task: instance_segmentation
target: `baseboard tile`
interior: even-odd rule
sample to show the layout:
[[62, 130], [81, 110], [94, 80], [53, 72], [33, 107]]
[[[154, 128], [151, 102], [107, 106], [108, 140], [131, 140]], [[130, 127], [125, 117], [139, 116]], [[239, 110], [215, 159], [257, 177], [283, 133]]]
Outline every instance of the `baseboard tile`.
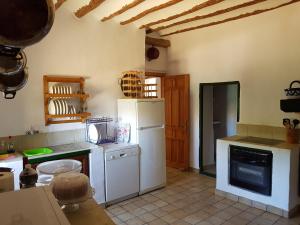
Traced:
[[215, 190], [215, 195], [219, 196], [224, 197], [233, 201], [237, 201], [241, 203], [252, 207], [257, 208], [270, 213], [285, 217], [286, 218], [290, 218], [292, 217], [300, 211], [300, 205], [299, 205], [288, 211], [275, 207], [276, 206], [267, 205], [263, 203], [256, 201], [248, 199], [249, 198], [242, 197], [229, 193], [216, 189]]

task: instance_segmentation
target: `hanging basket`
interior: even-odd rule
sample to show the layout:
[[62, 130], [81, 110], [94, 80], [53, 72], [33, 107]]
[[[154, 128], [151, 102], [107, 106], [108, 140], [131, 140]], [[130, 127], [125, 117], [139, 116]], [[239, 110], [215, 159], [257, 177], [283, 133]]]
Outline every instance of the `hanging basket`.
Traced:
[[144, 85], [145, 81], [144, 72], [142, 71], [125, 71], [127, 72], [123, 72], [122, 78], [120, 80], [120, 86], [123, 93], [126, 97], [133, 98], [143, 98], [144, 96]]

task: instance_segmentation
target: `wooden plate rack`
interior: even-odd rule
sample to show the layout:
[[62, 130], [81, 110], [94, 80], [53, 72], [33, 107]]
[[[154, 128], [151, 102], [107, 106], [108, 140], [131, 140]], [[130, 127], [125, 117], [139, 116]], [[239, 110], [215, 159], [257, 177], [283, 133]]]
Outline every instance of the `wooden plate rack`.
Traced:
[[[91, 113], [87, 112], [83, 112], [75, 114], [66, 114], [54, 115], [50, 115], [48, 109], [49, 100], [52, 99], [78, 99], [80, 105], [82, 108], [84, 104], [89, 95], [84, 92], [84, 86], [85, 80], [83, 77], [79, 76], [62, 76], [46, 75], [43, 77], [44, 91], [44, 101], [45, 121], [45, 125], [56, 124], [68, 123], [83, 122], [90, 116], [91, 116]], [[49, 83], [65, 83], [63, 84], [70, 83], [79, 85], [79, 89], [78, 93], [66, 94], [55, 94], [49, 93]]]

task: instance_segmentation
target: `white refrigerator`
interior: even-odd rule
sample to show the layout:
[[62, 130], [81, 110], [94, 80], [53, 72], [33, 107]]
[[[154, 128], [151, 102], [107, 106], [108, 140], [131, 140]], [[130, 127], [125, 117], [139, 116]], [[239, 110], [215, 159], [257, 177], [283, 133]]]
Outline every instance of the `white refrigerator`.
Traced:
[[140, 194], [146, 193], [165, 186], [166, 184], [166, 162], [165, 139], [165, 131], [164, 126], [165, 120], [164, 99], [118, 99], [118, 118], [121, 123], [129, 123], [131, 128], [130, 137], [130, 143], [139, 144], [141, 150], [140, 165]]

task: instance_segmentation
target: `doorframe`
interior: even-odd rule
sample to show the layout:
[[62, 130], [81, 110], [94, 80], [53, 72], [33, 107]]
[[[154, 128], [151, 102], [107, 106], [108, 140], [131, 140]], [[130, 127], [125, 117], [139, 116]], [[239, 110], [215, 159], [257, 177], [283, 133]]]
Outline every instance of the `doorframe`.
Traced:
[[200, 168], [198, 173], [213, 177], [216, 177], [216, 174], [208, 173], [210, 172], [205, 172], [203, 166], [203, 115], [204, 117], [203, 108], [203, 90], [205, 86], [219, 86], [224, 85], [237, 84], [238, 91], [237, 102], [237, 122], [239, 122], [240, 118], [240, 82], [238, 81], [231, 81], [227, 82], [223, 82], [207, 83], [200, 83], [199, 86], [199, 102], [200, 100], [199, 108], [199, 112], [200, 116], [199, 121], [199, 166]]

